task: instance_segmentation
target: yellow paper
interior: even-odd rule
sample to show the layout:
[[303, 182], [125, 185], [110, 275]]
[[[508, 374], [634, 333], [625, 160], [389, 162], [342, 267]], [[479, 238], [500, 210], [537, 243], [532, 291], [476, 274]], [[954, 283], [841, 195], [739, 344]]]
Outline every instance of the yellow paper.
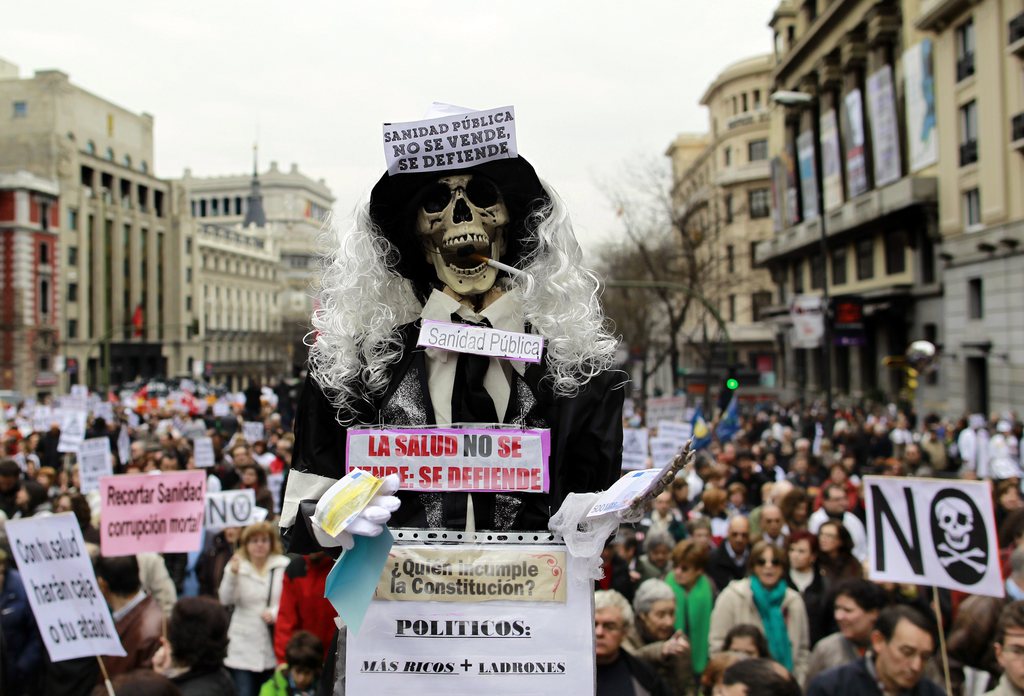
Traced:
[[381, 487], [383, 480], [360, 470], [353, 470], [336, 484], [341, 489], [333, 497], [329, 505], [319, 517], [320, 525], [329, 535], [334, 536], [345, 529], [370, 501]]

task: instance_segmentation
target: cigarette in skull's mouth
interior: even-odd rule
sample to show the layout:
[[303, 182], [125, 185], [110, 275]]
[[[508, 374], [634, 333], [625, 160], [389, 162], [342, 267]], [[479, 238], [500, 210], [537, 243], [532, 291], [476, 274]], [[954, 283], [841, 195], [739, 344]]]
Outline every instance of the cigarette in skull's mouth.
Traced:
[[457, 252], [458, 257], [469, 258], [484, 263], [494, 268], [505, 272], [515, 276], [525, 276], [524, 272], [513, 267], [495, 260], [476, 252], [475, 248], [471, 245], [467, 245], [460, 248]]

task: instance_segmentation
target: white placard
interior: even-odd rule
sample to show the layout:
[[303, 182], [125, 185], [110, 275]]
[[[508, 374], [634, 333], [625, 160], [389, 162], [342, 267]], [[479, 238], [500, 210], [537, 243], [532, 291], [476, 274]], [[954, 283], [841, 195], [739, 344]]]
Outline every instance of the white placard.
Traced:
[[646, 470], [627, 472], [608, 489], [600, 494], [598, 499], [588, 513], [587, 517], [596, 517], [607, 513], [620, 511], [629, 507], [633, 501], [645, 492], [660, 476], [662, 472], [657, 469], [646, 469]]
[[53, 410], [50, 406], [42, 405], [37, 405], [33, 414], [32, 426], [34, 431], [42, 433], [48, 432], [53, 424], [59, 422], [55, 417]]
[[674, 439], [662, 437], [654, 437], [649, 440], [652, 461], [654, 469], [660, 469], [672, 461], [672, 460], [678, 452], [681, 446], [677, 444]]
[[675, 421], [684, 420], [687, 403], [686, 396], [677, 396], [675, 397], [660, 397], [647, 399], [645, 403], [645, 410], [646, 424], [650, 426], [660, 421]]
[[1005, 592], [1000, 567], [990, 482], [949, 479], [932, 479], [865, 476], [864, 484], [867, 519], [869, 578], [874, 581], [938, 586], [967, 593], [1003, 597]]
[[281, 493], [284, 482], [284, 473], [272, 473], [267, 475], [267, 486], [272, 495], [274, 503], [274, 513], [279, 514], [281, 510]]
[[119, 459], [122, 465], [126, 465], [131, 459], [131, 442], [127, 426], [122, 425], [117, 442], [117, 444]]
[[78, 457], [81, 486], [81, 492], [86, 494], [93, 491], [99, 491], [100, 477], [113, 475], [110, 442], [107, 437], [99, 437], [84, 440], [78, 452]]
[[71, 385], [70, 392], [71, 396], [76, 398], [87, 399], [89, 395], [89, 391], [87, 385]]
[[90, 407], [94, 418], [103, 418], [105, 422], [109, 424], [114, 421], [115, 417], [114, 416], [113, 404], [105, 401], [100, 401], [95, 403]]
[[67, 453], [73, 453], [78, 451], [85, 437], [87, 413], [83, 410], [66, 412], [61, 422], [61, 431], [58, 443], [58, 452]]
[[194, 444], [193, 455], [194, 459], [194, 463], [197, 468], [208, 468], [214, 466], [215, 462], [215, 455], [211, 437], [198, 437], [193, 440]]
[[212, 412], [214, 416], [219, 418], [229, 416], [231, 412], [230, 404], [224, 401], [218, 400], [212, 406]]
[[421, 121], [383, 124], [383, 137], [388, 173], [392, 175], [408, 172], [426, 172], [462, 169], [489, 161], [514, 158], [517, 154], [514, 108], [507, 106], [488, 110], [454, 114]]
[[622, 470], [632, 470], [643, 469], [647, 467], [648, 449], [648, 428], [623, 428]]
[[133, 428], [137, 428], [141, 423], [140, 418], [136, 412], [132, 410], [126, 410], [125, 413], [128, 423], [129, 427]]
[[676, 447], [682, 447], [692, 437], [693, 431], [692, 422], [657, 421], [657, 428], [658, 437], [670, 439], [674, 443]]
[[[593, 694], [595, 690], [592, 583], [572, 576], [573, 564], [557, 566], [567, 555], [563, 545], [460, 545], [441, 549], [447, 560], [428, 564], [402, 562], [402, 554], [407, 550], [439, 548], [398, 544], [391, 551], [398, 556], [385, 570], [377, 587], [377, 599], [371, 601], [357, 637], [349, 636], [346, 669], [348, 694], [444, 693], [448, 696], [522, 696], [526, 694]], [[390, 589], [395, 570], [400, 574], [393, 583], [404, 582], [408, 593], [414, 583], [437, 596], [449, 585], [464, 584], [494, 588], [490, 597], [467, 593], [444, 598], [455, 601], [419, 601], [379, 599], [382, 589]], [[543, 583], [539, 573], [556, 574], [566, 593], [564, 601], [532, 601], [525, 593], [506, 600], [493, 595], [533, 584], [539, 593]], [[504, 569], [539, 569], [537, 579], [514, 579], [503, 574]], [[461, 568], [491, 569], [490, 574], [471, 570], [472, 577], [453, 580], [452, 573], [437, 573], [447, 567], [455, 571]]]
[[223, 492], [207, 492], [206, 497], [205, 526], [206, 531], [218, 531], [230, 527], [240, 527], [252, 524], [259, 520], [255, 519], [254, 514], [256, 509], [254, 491], [250, 489], [242, 489]]
[[467, 324], [460, 324], [430, 320], [423, 320], [417, 343], [418, 346], [456, 352], [495, 357], [524, 362], [540, 363], [544, 342], [543, 337], [537, 335], [507, 331]]
[[71, 512], [56, 515], [8, 521], [5, 528], [37, 625], [50, 657], [53, 662], [96, 655], [125, 656], [107, 605], [99, 590], [93, 569], [77, 520]]
[[264, 439], [265, 433], [264, 423], [259, 421], [245, 421], [243, 424], [243, 435], [248, 443], [253, 444]]

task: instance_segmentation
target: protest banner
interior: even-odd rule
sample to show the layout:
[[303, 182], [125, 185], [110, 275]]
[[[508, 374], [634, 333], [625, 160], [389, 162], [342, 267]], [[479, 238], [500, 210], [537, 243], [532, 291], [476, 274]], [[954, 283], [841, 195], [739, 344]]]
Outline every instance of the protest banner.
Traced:
[[87, 413], [83, 410], [65, 411], [62, 416], [61, 423], [61, 430], [57, 448], [58, 452], [67, 453], [77, 453], [85, 437]]
[[548, 492], [550, 484], [548, 466], [550, 450], [550, 432], [542, 429], [509, 429], [449, 428], [386, 430], [352, 428], [347, 433], [347, 471], [357, 468], [379, 478], [395, 473], [400, 476], [402, 489], [414, 491], [487, 491]]
[[509, 106], [482, 111], [453, 113], [433, 119], [400, 123], [384, 123], [383, 136], [388, 172], [393, 175], [403, 172], [429, 172], [459, 169], [492, 160], [515, 158], [517, 153], [514, 108]]
[[263, 422], [257, 421], [245, 421], [243, 424], [243, 435], [247, 442], [251, 444], [264, 440], [265, 430]]
[[350, 693], [395, 693], [424, 688], [424, 678], [430, 678], [428, 691], [457, 696], [485, 693], [495, 696], [594, 692], [594, 658], [591, 583], [570, 577], [564, 546], [525, 544], [434, 546], [399, 542], [392, 549], [356, 638], [349, 637], [346, 679]]
[[206, 472], [200, 470], [148, 475], [123, 475], [104, 477], [100, 482], [102, 501], [100, 529], [103, 556], [129, 555], [150, 551], [159, 553], [196, 551], [201, 547], [205, 505]]
[[125, 656], [108, 607], [98, 588], [92, 565], [77, 520], [71, 512], [56, 515], [8, 521], [5, 528], [36, 623], [50, 657], [54, 662], [96, 655]]
[[53, 424], [59, 422], [55, 417], [53, 410], [50, 406], [42, 405], [37, 405], [34, 410], [32, 420], [32, 426], [35, 431], [42, 433], [48, 432]]
[[118, 453], [119, 459], [122, 464], [127, 464], [131, 459], [131, 442], [127, 426], [122, 425], [119, 434], [117, 442]]
[[647, 468], [649, 432], [647, 428], [623, 428], [622, 470], [635, 470]]
[[658, 437], [665, 438], [672, 440], [677, 447], [682, 447], [692, 437], [693, 433], [692, 423], [688, 422], [663, 421], [657, 421], [657, 433]]
[[80, 480], [82, 493], [88, 493], [99, 489], [101, 477], [113, 475], [113, 468], [111, 458], [110, 442], [108, 438], [103, 436], [84, 440], [79, 450], [78, 457]]
[[975, 481], [868, 476], [864, 478], [869, 558], [869, 578], [873, 581], [927, 585], [1002, 598], [1005, 590], [1001, 573], [990, 485], [989, 481]]
[[284, 473], [271, 473], [267, 475], [267, 486], [273, 496], [274, 504], [274, 512], [279, 514], [281, 510], [282, 490], [284, 486]]
[[218, 531], [230, 527], [242, 527], [258, 522], [253, 513], [256, 508], [254, 491], [249, 489], [220, 492], [208, 492], [206, 496], [205, 519], [204, 525], [207, 531]]
[[646, 425], [650, 426], [661, 421], [678, 421], [685, 420], [685, 413], [687, 405], [687, 400], [685, 396], [665, 397], [648, 398], [645, 402]]
[[212, 438], [203, 436], [205, 437], [197, 437], [193, 439], [194, 446], [193, 453], [194, 463], [197, 468], [208, 468], [214, 466], [215, 462], [215, 455], [212, 443]]
[[657, 437], [649, 438], [649, 443], [653, 468], [660, 469], [667, 465], [675, 456], [681, 447], [674, 438]]

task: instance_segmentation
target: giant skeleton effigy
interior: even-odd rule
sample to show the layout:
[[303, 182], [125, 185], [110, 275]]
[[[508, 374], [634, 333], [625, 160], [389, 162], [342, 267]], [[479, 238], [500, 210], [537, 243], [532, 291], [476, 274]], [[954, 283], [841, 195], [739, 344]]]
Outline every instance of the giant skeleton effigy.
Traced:
[[[514, 112], [510, 106], [479, 113], [436, 104], [431, 118], [414, 123], [384, 125], [388, 168], [326, 262], [314, 321], [308, 375], [297, 412], [295, 449], [282, 509], [282, 533], [292, 553], [351, 548], [391, 527], [396, 537], [361, 631], [348, 637], [347, 682], [357, 694], [368, 688], [407, 687], [420, 675], [450, 675], [450, 693], [474, 693], [485, 685], [493, 693], [551, 692], [534, 680], [540, 674], [565, 687], [593, 683], [592, 576], [603, 541], [621, 516], [597, 528], [585, 518], [598, 492], [609, 488], [621, 475], [623, 374], [611, 370], [616, 344], [599, 305], [597, 277], [585, 268], [563, 204], [516, 149]], [[377, 496], [342, 531], [325, 529], [321, 512], [346, 490], [335, 483], [353, 468], [385, 478]]]

